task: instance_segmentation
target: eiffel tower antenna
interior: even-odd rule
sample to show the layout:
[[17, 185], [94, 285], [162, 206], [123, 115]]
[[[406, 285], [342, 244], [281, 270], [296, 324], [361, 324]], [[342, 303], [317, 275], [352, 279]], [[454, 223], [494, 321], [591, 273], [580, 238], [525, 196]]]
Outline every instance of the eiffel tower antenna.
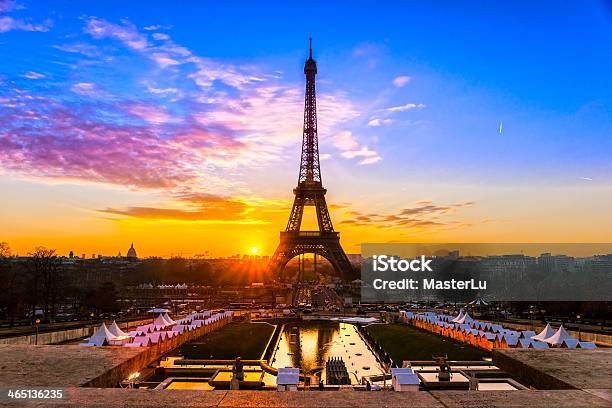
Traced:
[[[315, 77], [317, 73], [317, 63], [312, 57], [312, 38], [310, 38], [309, 58], [305, 61], [304, 72], [306, 79], [306, 84], [302, 149], [297, 187], [293, 191], [295, 196], [293, 205], [285, 231], [281, 231], [279, 245], [270, 261], [270, 269], [279, 277], [288, 261], [299, 255], [310, 253], [324, 257], [329, 261], [340, 276], [346, 279], [352, 278], [353, 268], [339, 242], [339, 233], [334, 230], [325, 199], [326, 190], [322, 184], [318, 145]], [[315, 206], [319, 231], [301, 231], [302, 218], [305, 206]]]
[[312, 59], [312, 37], [310, 37], [309, 40], [310, 45], [309, 47], [310, 49], [309, 58]]

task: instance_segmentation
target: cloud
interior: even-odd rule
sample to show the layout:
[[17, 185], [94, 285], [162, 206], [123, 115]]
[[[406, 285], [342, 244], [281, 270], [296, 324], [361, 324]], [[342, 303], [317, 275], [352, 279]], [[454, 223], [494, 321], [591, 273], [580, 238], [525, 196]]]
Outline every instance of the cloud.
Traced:
[[65, 52], [80, 54], [89, 57], [95, 57], [100, 56], [100, 52], [97, 47], [90, 44], [84, 43], [73, 43], [71, 44], [54, 45], [54, 48], [58, 49]]
[[155, 33], [152, 35], [154, 39], [159, 40], [169, 40], [170, 38], [170, 36], [166, 34], [162, 33]]
[[103, 90], [96, 84], [92, 82], [80, 82], [82, 83], [77, 83], [71, 86], [71, 91], [81, 96], [85, 96], [95, 98], [102, 98], [111, 96], [107, 91]]
[[41, 79], [47, 77], [44, 74], [31, 71], [29, 71], [23, 74], [24, 79], [25, 78], [35, 80]]
[[139, 103], [127, 107], [127, 111], [131, 114], [140, 118], [149, 123], [154, 124], [161, 124], [170, 122], [172, 119], [171, 115], [163, 108], [157, 106]]
[[338, 133], [334, 137], [333, 142], [336, 147], [341, 150], [351, 150], [356, 149], [360, 146], [357, 140], [350, 131], [343, 131]]
[[38, 24], [27, 22], [21, 19], [16, 19], [9, 16], [0, 16], [0, 33], [9, 31], [14, 30], [18, 30], [36, 32], [45, 32], [49, 31], [53, 24], [52, 20], [48, 19]]
[[171, 29], [174, 26], [170, 25], [162, 25], [156, 24], [158, 25], [150, 25], [143, 27], [144, 30], [149, 31], [154, 31], [162, 29], [167, 30]]
[[[30, 177], [40, 177], [54, 179], [77, 180], [88, 183], [106, 183], [133, 188], [173, 189], [195, 185], [206, 185], [211, 188], [225, 182], [217, 177], [213, 163], [232, 163], [245, 146], [227, 133], [209, 131], [192, 122], [165, 124], [160, 128], [135, 124], [124, 106], [104, 103], [99, 100], [81, 100], [76, 104], [67, 104], [65, 100], [58, 101], [45, 97], [32, 95], [22, 90], [7, 96], [7, 102], [0, 105], [0, 162], [3, 170]], [[137, 112], [152, 121], [163, 122], [166, 117], [158, 112], [142, 110]], [[78, 89], [90, 91], [94, 87], [81, 85]], [[108, 117], [115, 118], [112, 122], [104, 119]]]
[[110, 214], [142, 219], [185, 221], [198, 221], [227, 222], [240, 224], [245, 223], [261, 223], [262, 221], [250, 218], [248, 214], [251, 208], [244, 202], [238, 200], [207, 194], [196, 194], [179, 197], [177, 197], [179, 203], [182, 202], [187, 204], [184, 208], [170, 208], [148, 207], [135, 206], [123, 209], [109, 208], [98, 211]]
[[397, 76], [392, 82], [395, 87], [400, 88], [404, 87], [406, 85], [411, 81], [411, 77], [407, 76]]
[[355, 57], [371, 57], [375, 56], [378, 57], [384, 51], [385, 47], [384, 45], [370, 42], [364, 42], [355, 46], [352, 51], [352, 55]]
[[421, 103], [417, 104], [413, 103], [408, 103], [403, 105], [391, 107], [386, 109], [387, 111], [392, 112], [400, 112], [417, 109], [421, 109], [426, 107], [425, 105]]
[[169, 95], [175, 95], [180, 93], [177, 87], [171, 87], [163, 88], [157, 87], [148, 82], [145, 81], [145, 85], [149, 93], [156, 95], [168, 96]]
[[[236, 135], [241, 142], [245, 144], [244, 156], [238, 160], [241, 165], [261, 166], [263, 162], [268, 165], [282, 160], [284, 150], [298, 146], [302, 135], [303, 107], [303, 90], [296, 87], [277, 85], [267, 85], [256, 83], [244, 87], [237, 97], [221, 94], [216, 94], [205, 101], [211, 105], [211, 109], [193, 115], [200, 125], [210, 128], [222, 128]], [[357, 116], [358, 114], [352, 104], [341, 96], [326, 94], [318, 98], [319, 139], [325, 141], [325, 136], [340, 124]], [[260, 160], [252, 160], [255, 156]]]
[[357, 164], [363, 165], [374, 164], [382, 159], [376, 151], [369, 149], [366, 145], [357, 150], [350, 150], [342, 152], [341, 156], [348, 159], [357, 158], [364, 158]]
[[[116, 40], [124, 49], [80, 43], [56, 45], [56, 49], [77, 54], [74, 59], [85, 57], [76, 83], [65, 83], [53, 89], [36, 89], [36, 95], [21, 89], [5, 87], [0, 96], [0, 169], [27, 177], [68, 180], [85, 183], [105, 183], [139, 189], [163, 189], [168, 195], [187, 189], [218, 189], [230, 194], [243, 187], [241, 174], [256, 167], [268, 167], [284, 160], [288, 151], [298, 147], [302, 132], [304, 90], [301, 83], [282, 83], [255, 65], [237, 65], [198, 56], [167, 38], [158, 43], [148, 40], [151, 33], [139, 31], [125, 19], [116, 24], [94, 17], [84, 18], [84, 31], [94, 38]], [[321, 143], [331, 143], [338, 127], [359, 116], [358, 107], [341, 92], [328, 92], [318, 96], [319, 131]], [[122, 70], [128, 56], [134, 68], [141, 68], [138, 58], [152, 61], [159, 67], [164, 64], [160, 55], [178, 62], [170, 74], [144, 64], [144, 68], [121, 71], [134, 76], [122, 76], [119, 88], [115, 89], [112, 81], [98, 82], [97, 70], [91, 71], [86, 68], [97, 65], [111, 72]], [[356, 157], [366, 165], [376, 159], [371, 155]], [[358, 151], [363, 147], [358, 144], [351, 150]]]
[[179, 65], [181, 62], [180, 62], [175, 59], [171, 58], [168, 54], [162, 53], [153, 53], [152, 52], [151, 57], [161, 68], [164, 68], [175, 65]]
[[339, 223], [354, 226], [372, 226], [380, 228], [411, 228], [420, 229], [427, 228], [431, 229], [464, 227], [472, 224], [446, 219], [443, 218], [461, 209], [475, 205], [474, 201], [470, 201], [447, 205], [436, 205], [429, 201], [419, 201], [412, 207], [403, 208], [394, 213], [380, 214], [369, 213], [365, 214], [354, 210], [346, 212], [345, 216], [351, 217], [343, 220]]
[[334, 146], [341, 150], [341, 156], [347, 159], [362, 158], [357, 164], [363, 165], [374, 164], [382, 159], [376, 151], [370, 149], [366, 146], [362, 146], [350, 131], [343, 131], [334, 135], [333, 142]]
[[126, 20], [122, 20], [123, 25], [114, 24], [102, 19], [91, 17], [87, 21], [84, 31], [96, 39], [113, 38], [120, 41], [130, 48], [138, 51], [146, 49], [148, 46], [148, 42], [145, 36], [139, 33], [135, 26]]
[[417, 203], [417, 206], [408, 208], [405, 208], [400, 211], [400, 215], [404, 216], [408, 215], [412, 216], [417, 215], [447, 214], [455, 211], [461, 208], [471, 207], [475, 204], [473, 201], [469, 201], [450, 205], [443, 206], [435, 205], [430, 202], [423, 202]]
[[96, 39], [113, 38], [124, 44], [129, 48], [144, 55], [162, 68], [166, 68], [184, 64], [192, 64], [195, 68], [194, 72], [188, 75], [200, 88], [210, 89], [217, 80], [234, 88], [241, 89], [250, 84], [265, 81], [262, 77], [242, 72], [238, 67], [230, 64], [224, 64], [209, 58], [199, 57], [186, 48], [178, 45], [172, 41], [168, 35], [164, 34], [153, 37], [158, 40], [162, 40], [162, 44], [152, 44], [147, 40], [147, 35], [140, 33], [132, 23], [125, 19], [121, 20], [121, 24], [115, 24], [96, 17], [88, 17], [84, 31]]
[[0, 0], [0, 13], [6, 13], [15, 10], [21, 9], [24, 7], [20, 5], [15, 1], [13, 0]]
[[386, 118], [388, 119], [372, 118], [367, 124], [368, 126], [373, 127], [380, 127], [378, 126], [389, 124], [393, 122], [393, 121], [394, 120]]

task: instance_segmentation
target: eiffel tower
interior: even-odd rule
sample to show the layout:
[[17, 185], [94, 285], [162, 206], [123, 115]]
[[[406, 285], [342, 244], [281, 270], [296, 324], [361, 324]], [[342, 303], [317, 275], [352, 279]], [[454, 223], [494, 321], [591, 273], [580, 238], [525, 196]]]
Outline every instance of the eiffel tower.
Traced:
[[[306, 79], [305, 108], [301, 160], [297, 187], [293, 190], [295, 197], [293, 205], [285, 231], [280, 231], [280, 243], [270, 261], [270, 268], [276, 277], [280, 276], [287, 263], [296, 256], [312, 252], [315, 256], [321, 256], [328, 260], [340, 276], [345, 279], [352, 278], [353, 268], [340, 244], [339, 233], [334, 230], [325, 199], [326, 189], [322, 186], [318, 146], [315, 81], [317, 70], [316, 61], [312, 57], [312, 39], [310, 39], [310, 56], [305, 63], [304, 72]], [[305, 206], [315, 206], [319, 231], [301, 231], [302, 218]]]

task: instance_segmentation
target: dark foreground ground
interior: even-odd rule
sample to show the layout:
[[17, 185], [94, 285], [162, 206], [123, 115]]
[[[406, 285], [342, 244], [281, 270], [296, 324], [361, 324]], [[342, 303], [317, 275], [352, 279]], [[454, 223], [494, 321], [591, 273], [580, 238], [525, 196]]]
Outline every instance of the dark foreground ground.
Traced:
[[63, 400], [40, 402], [7, 403], [0, 406], [15, 407], [23, 406], [32, 407], [48, 406], [53, 407], [74, 407], [99, 408], [122, 407], [284, 407], [304, 408], [308, 407], [335, 408], [355, 407], [476, 408], [511, 407], [531, 408], [552, 407], [571, 408], [610, 407], [611, 401], [580, 390], [530, 391], [457, 391], [409, 392], [400, 393], [391, 391], [383, 392], [333, 391], [320, 392], [316, 391], [281, 392], [271, 391], [203, 391], [163, 390], [71, 388], [66, 390], [67, 398]]
[[303, 391], [282, 393], [274, 391], [199, 391], [104, 388], [83, 387], [97, 377], [100, 384], [110, 371], [116, 372], [108, 381], [126, 378], [129, 373], [140, 370], [153, 360], [140, 356], [152, 351], [106, 347], [53, 346], [0, 346], [0, 389], [28, 389], [32, 387], [64, 388], [66, 399], [51, 401], [20, 401], [0, 399], [0, 406], [13, 407], [152, 407], [397, 407], [461, 407], [465, 408], [514, 407], [612, 407], [612, 349], [586, 350], [551, 349], [547, 350], [494, 350], [493, 361], [526, 385], [546, 389], [509, 391], [424, 391], [400, 393], [391, 391], [379, 392], [353, 391]]

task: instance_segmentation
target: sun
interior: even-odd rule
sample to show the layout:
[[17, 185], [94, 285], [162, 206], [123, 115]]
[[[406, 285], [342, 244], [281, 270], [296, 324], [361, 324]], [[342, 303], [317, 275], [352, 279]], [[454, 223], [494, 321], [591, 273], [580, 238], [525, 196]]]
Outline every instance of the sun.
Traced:
[[254, 255], [257, 254], [258, 250], [259, 249], [255, 246], [254, 245], [251, 249], [251, 253]]

